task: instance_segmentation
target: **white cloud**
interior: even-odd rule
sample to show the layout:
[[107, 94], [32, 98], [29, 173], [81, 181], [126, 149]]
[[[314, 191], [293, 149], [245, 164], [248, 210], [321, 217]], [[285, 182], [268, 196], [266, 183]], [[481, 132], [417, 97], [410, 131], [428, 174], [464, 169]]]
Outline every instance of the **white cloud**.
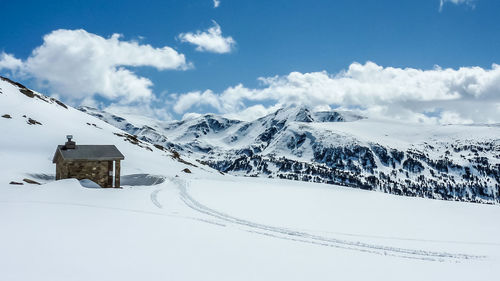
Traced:
[[154, 98], [151, 88], [153, 84], [149, 79], [139, 76], [127, 67], [150, 66], [159, 70], [174, 69], [185, 69], [189, 67], [184, 55], [169, 47], [155, 48], [150, 45], [139, 43], [135, 41], [121, 41], [121, 35], [115, 34], [107, 38], [81, 30], [68, 30], [60, 29], [43, 36], [43, 44], [35, 49], [26, 60], [22, 61], [4, 53], [0, 57], [0, 68], [19, 69], [26, 75], [33, 78], [53, 93], [69, 100], [79, 101], [92, 99], [96, 94], [124, 104], [136, 101], [146, 102]]
[[14, 57], [13, 55], [5, 53], [1, 53], [0, 56], [0, 70], [4, 69], [8, 69], [14, 71], [20, 70], [23, 64], [21, 60]]
[[270, 107], [293, 105], [305, 105], [313, 107], [324, 107], [329, 106], [354, 109], [373, 117], [395, 118], [418, 122], [458, 122], [462, 123], [479, 122], [500, 122], [498, 107], [500, 103], [500, 66], [495, 64], [489, 70], [478, 67], [464, 67], [457, 69], [443, 69], [438, 67], [428, 70], [405, 68], [384, 67], [371, 62], [365, 64], [353, 63], [345, 70], [333, 75], [326, 72], [317, 72], [307, 73], [293, 72], [287, 75], [263, 78], [258, 79], [263, 83], [261, 88], [247, 88], [240, 84], [234, 87], [230, 87], [218, 94], [208, 90], [203, 93], [210, 93], [203, 97], [200, 92], [178, 95], [174, 108], [177, 113], [183, 113], [195, 106], [207, 105], [220, 113], [234, 116], [242, 111], [251, 112], [257, 117], [267, 112]]
[[201, 52], [226, 53], [231, 52], [234, 47], [236, 43], [234, 39], [231, 36], [225, 37], [222, 36], [222, 32], [220, 27], [214, 20], [213, 22], [214, 26], [205, 31], [196, 31], [196, 33], [189, 32], [179, 34], [178, 38], [183, 42], [187, 42], [196, 45], [196, 50]]
[[119, 116], [125, 116], [128, 120], [133, 122], [136, 124], [150, 125], [154, 123], [155, 120], [173, 120], [173, 119], [169, 111], [162, 107], [156, 107], [149, 103], [117, 104], [115, 103], [108, 106], [99, 106], [104, 110], [110, 113], [115, 114]]
[[208, 105], [219, 110], [221, 107], [218, 97], [210, 90], [207, 90], [203, 92], [198, 91], [186, 93], [179, 97], [176, 103], [173, 108], [175, 112], [179, 114], [184, 112], [188, 109], [194, 107], [204, 105]]
[[219, 6], [220, 4], [220, 0], [213, 0], [213, 2], [214, 8], [220, 7]]
[[457, 112], [449, 111], [445, 111], [441, 114], [441, 118], [440, 122], [444, 124], [472, 124], [473, 122], [473, 120], [469, 119], [465, 119], [460, 116]]
[[463, 4], [467, 5], [473, 8], [475, 8], [475, 1], [477, 0], [440, 0], [440, 5], [439, 10], [442, 11], [442, 9], [445, 3], [448, 2], [456, 5]]

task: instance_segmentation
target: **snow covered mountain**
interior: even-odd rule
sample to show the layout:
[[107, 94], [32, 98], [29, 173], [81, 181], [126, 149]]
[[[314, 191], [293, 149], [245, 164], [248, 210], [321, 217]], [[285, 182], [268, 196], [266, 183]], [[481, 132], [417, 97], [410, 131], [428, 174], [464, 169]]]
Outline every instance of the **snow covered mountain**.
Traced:
[[173, 149], [221, 172], [237, 175], [267, 177], [342, 185], [372, 190], [377, 190], [393, 194], [451, 200], [490, 203], [500, 201], [500, 125], [439, 125], [407, 124], [394, 121], [368, 119], [349, 112], [336, 111], [314, 112], [306, 107], [293, 107], [281, 109], [271, 114], [250, 122], [229, 119], [211, 114], [180, 121], [168, 122], [155, 121], [137, 122], [126, 116], [120, 116], [83, 106], [80, 110], [105, 121], [147, 142]]
[[160, 146], [155, 147], [153, 144], [139, 140], [133, 136], [96, 118], [82, 112], [57, 100], [27, 88], [21, 84], [0, 76], [0, 127], [2, 134], [0, 141], [0, 179], [9, 182], [23, 182], [24, 177], [43, 183], [54, 180], [55, 166], [51, 161], [57, 145], [64, 144], [67, 135], [73, 135], [77, 144], [114, 144], [125, 156], [125, 160], [122, 166], [122, 174], [126, 175], [143, 174], [158, 174], [174, 176], [186, 168], [201, 174], [214, 173], [213, 169], [193, 164], [197, 162], [185, 159]]
[[[251, 122], [233, 120], [210, 114], [181, 121], [167, 122], [134, 116], [119, 116], [99, 110], [86, 107], [76, 110], [55, 99], [42, 95], [6, 78], [1, 78], [0, 87], [2, 132], [6, 135], [14, 136], [22, 134], [22, 138], [12, 137], [4, 140], [4, 146], [12, 145], [19, 148], [18, 154], [35, 152], [29, 155], [33, 160], [20, 166], [7, 166], [0, 174], [11, 174], [13, 168], [17, 173], [52, 174], [53, 166], [44, 162], [53, 152], [55, 145], [62, 143], [66, 134], [74, 134], [77, 141], [89, 144], [107, 143], [116, 145], [132, 156], [133, 161], [156, 163], [149, 171], [160, 173], [165, 165], [161, 155], [165, 155], [177, 165], [176, 173], [188, 167], [209, 171], [213, 168], [221, 172], [235, 175], [265, 177], [334, 184], [385, 192], [393, 194], [452, 200], [488, 203], [500, 202], [500, 125], [436, 125], [408, 124], [384, 120], [372, 120], [346, 111], [316, 112], [304, 107], [285, 108]], [[15, 162], [15, 155], [4, 152], [2, 158], [9, 162]], [[140, 168], [136, 168], [129, 173], [139, 173]], [[46, 136], [41, 140], [38, 135]]]

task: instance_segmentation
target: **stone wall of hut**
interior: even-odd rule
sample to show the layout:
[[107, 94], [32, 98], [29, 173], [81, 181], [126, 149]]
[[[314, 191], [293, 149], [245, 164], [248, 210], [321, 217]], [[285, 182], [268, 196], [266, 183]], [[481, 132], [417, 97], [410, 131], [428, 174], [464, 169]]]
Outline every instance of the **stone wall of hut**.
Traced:
[[113, 165], [112, 161], [59, 161], [56, 165], [56, 180], [68, 178], [75, 178], [79, 180], [84, 179], [89, 179], [100, 185], [102, 187], [112, 187], [112, 177], [109, 172], [113, 170]]

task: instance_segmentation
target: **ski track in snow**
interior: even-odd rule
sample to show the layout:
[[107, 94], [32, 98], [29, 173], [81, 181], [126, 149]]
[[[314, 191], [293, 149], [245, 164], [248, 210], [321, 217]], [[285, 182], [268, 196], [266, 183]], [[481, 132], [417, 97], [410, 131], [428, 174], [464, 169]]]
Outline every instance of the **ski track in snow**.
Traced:
[[245, 231], [276, 238], [306, 243], [337, 248], [351, 250], [373, 254], [391, 256], [402, 258], [444, 262], [446, 261], [459, 262], [460, 260], [479, 259], [487, 258], [485, 256], [481, 256], [457, 253], [440, 252], [394, 247], [367, 243], [359, 241], [353, 241], [318, 235], [283, 227], [279, 227], [262, 224], [235, 217], [218, 211], [204, 205], [195, 199], [188, 193], [188, 181], [173, 180], [177, 186], [181, 200], [190, 208], [200, 213], [210, 216], [227, 223], [241, 227]]
[[0, 201], [0, 204], [19, 204], [23, 205], [27, 204], [50, 205], [58, 206], [75, 207], [79, 207], [95, 209], [101, 209], [111, 211], [127, 212], [132, 213], [149, 215], [160, 216], [164, 217], [185, 219], [202, 222], [224, 227], [226, 226], [225, 224], [201, 218], [179, 215], [175, 214], [171, 214], [149, 211], [145, 210], [131, 209], [117, 207], [113, 207], [97, 205], [90, 204], [76, 203], [57, 202], [51, 201], [41, 201], [30, 200], [26, 201]]
[[162, 190], [161, 189], [157, 189], [153, 191], [150, 196], [152, 203], [157, 207], [161, 209], [162, 207], [163, 209], [163, 207], [159, 201], [158, 201], [157, 197], [158, 193]]
[[51, 201], [42, 201], [29, 200], [25, 201], [0, 201], [0, 203], [5, 204], [34, 204], [55, 205], [75, 207], [80, 207], [100, 209], [118, 211], [128, 212], [141, 214], [156, 215], [160, 216], [179, 217], [183, 217], [178, 215], [172, 215], [156, 212], [143, 210], [131, 209], [116, 207], [103, 206], [90, 204], [76, 203], [57, 202]]

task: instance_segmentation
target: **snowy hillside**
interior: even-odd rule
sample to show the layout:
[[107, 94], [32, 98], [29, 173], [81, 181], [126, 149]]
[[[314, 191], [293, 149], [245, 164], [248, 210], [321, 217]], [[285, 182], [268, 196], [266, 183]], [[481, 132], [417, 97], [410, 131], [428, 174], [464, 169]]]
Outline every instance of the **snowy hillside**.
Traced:
[[[392, 124], [387, 129], [369, 130], [373, 122], [354, 115], [300, 111], [294, 116], [285, 111], [248, 123], [211, 116], [171, 123], [142, 119], [130, 121], [104, 112], [90, 111], [110, 124], [3, 78], [0, 82], [0, 212], [0, 280], [281, 280], [495, 280], [500, 259], [500, 211], [499, 206], [404, 197], [332, 185], [263, 178], [247, 178], [221, 174], [191, 159], [204, 159], [214, 166], [232, 151], [241, 151], [238, 157], [254, 157], [257, 150], [263, 158], [279, 153], [286, 154], [289, 162], [314, 157], [314, 145], [326, 130], [337, 131], [332, 137], [321, 140], [322, 144], [343, 144], [349, 139], [354, 145], [391, 139], [389, 133], [398, 135], [389, 146], [410, 150], [418, 138], [422, 141], [432, 134], [441, 140], [452, 135], [468, 140], [453, 126], [438, 132], [423, 132], [413, 138], [414, 129]], [[115, 144], [125, 156], [122, 166], [122, 189], [85, 188], [75, 179], [52, 181], [55, 170], [52, 159], [56, 146], [64, 142], [66, 134], [73, 134], [77, 144]], [[486, 142], [498, 128], [471, 127], [477, 138]], [[284, 145], [299, 132], [307, 132], [305, 141], [295, 141], [295, 148]], [[27, 183], [22, 179], [37, 180], [41, 185]], [[268, 175], [276, 176], [285, 172], [277, 170]], [[174, 150], [182, 150], [181, 158]], [[10, 181], [24, 183], [14, 186]], [[187, 167], [192, 173], [181, 172]], [[244, 173], [236, 168], [231, 172]]]
[[408, 124], [385, 120], [372, 120], [347, 112], [314, 112], [304, 106], [281, 109], [274, 113], [251, 122], [232, 120], [212, 114], [186, 120], [171, 122], [153, 121], [149, 124], [133, 122], [126, 116], [119, 116], [91, 108], [83, 107], [80, 109], [148, 142], [174, 149], [222, 172], [237, 175], [266, 177], [335, 184], [385, 192], [393, 194], [441, 199], [487, 203], [500, 202], [500, 125], [436, 125]]
[[[174, 175], [180, 173], [184, 168], [194, 169], [201, 173], [212, 173], [208, 167], [201, 169], [188, 164], [181, 163], [170, 151], [136, 139], [132, 136], [96, 118], [81, 112], [54, 99], [28, 89], [3, 77], [0, 81], [0, 127], [3, 136], [0, 141], [0, 159], [2, 159], [2, 166], [0, 170], [0, 178], [5, 182], [22, 182], [23, 178], [27, 178], [42, 182], [53, 179], [55, 172], [55, 165], [51, 162], [57, 145], [64, 144], [67, 135], [73, 135], [77, 144], [114, 144], [126, 156], [122, 168], [124, 174], [163, 174]], [[165, 169], [168, 165], [169, 169]]]

